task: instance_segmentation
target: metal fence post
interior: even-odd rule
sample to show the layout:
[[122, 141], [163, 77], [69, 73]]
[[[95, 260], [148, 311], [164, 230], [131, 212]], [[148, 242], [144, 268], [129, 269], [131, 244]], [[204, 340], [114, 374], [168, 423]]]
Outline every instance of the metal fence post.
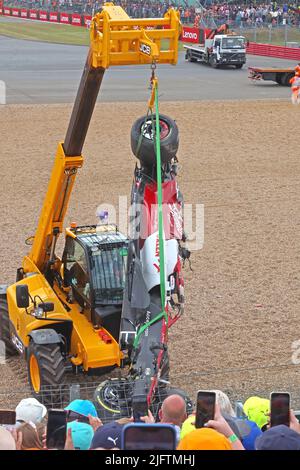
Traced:
[[69, 390], [69, 401], [72, 402], [73, 400], [80, 399], [80, 384], [71, 384]]

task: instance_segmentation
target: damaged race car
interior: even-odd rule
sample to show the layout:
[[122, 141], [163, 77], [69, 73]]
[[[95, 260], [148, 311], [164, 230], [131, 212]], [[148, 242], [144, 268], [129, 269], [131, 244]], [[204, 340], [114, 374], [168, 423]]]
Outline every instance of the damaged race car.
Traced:
[[159, 407], [164, 398], [175, 393], [180, 395], [185, 399], [188, 411], [192, 411], [193, 404], [184, 391], [170, 386], [169, 374], [168, 337], [168, 330], [180, 317], [184, 311], [184, 282], [182, 274], [182, 264], [190, 257], [190, 253], [184, 245], [186, 238], [183, 225], [183, 199], [176, 180], [178, 169], [177, 151], [179, 144], [179, 132], [175, 121], [164, 115], [159, 118], [161, 160], [163, 227], [164, 265], [165, 281], [164, 279], [165, 305], [161, 295], [161, 274], [160, 245], [158, 225], [158, 194], [155, 140], [155, 115], [151, 114], [140, 118], [134, 123], [131, 132], [131, 149], [138, 161], [135, 168], [131, 196], [130, 230], [128, 248], [127, 269], [121, 318], [119, 346], [124, 355], [122, 367], [129, 366], [129, 373], [125, 377], [107, 380], [98, 386], [95, 393], [95, 400], [100, 416], [112, 419], [122, 416], [130, 416], [132, 412], [137, 419], [141, 416], [147, 415], [148, 409], [157, 417]]

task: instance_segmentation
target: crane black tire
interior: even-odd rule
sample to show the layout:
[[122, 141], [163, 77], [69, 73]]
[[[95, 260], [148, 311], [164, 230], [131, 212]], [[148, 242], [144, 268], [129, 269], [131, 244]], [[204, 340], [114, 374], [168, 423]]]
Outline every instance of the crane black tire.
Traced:
[[32, 390], [33, 396], [43, 403], [45, 406], [56, 407], [63, 407], [64, 397], [65, 371], [66, 372], [64, 359], [59, 344], [37, 344], [31, 341], [28, 348], [27, 355], [28, 379]]
[[[136, 120], [131, 129], [131, 148], [133, 153], [141, 162], [145, 167], [152, 167], [156, 165], [156, 150], [155, 139], [153, 140], [154, 135], [152, 128], [152, 119], [155, 126], [156, 124], [156, 120], [155, 115], [149, 115], [146, 120], [146, 116], [143, 116]], [[171, 161], [176, 155], [179, 145], [179, 131], [177, 125], [174, 120], [173, 120], [167, 116], [160, 114], [160, 131], [161, 161], [163, 165]]]
[[11, 357], [17, 355], [18, 353], [11, 341], [9, 321], [9, 317], [7, 301], [5, 299], [1, 298], [0, 299], [0, 340], [3, 341], [5, 348], [4, 355], [5, 353], [5, 358]]

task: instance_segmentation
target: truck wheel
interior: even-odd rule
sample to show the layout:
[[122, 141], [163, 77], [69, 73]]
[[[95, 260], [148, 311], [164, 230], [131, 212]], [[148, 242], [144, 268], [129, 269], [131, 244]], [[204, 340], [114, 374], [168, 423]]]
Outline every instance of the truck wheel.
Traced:
[[237, 64], [235, 65], [236, 69], [242, 69], [242, 68], [244, 64]]
[[[152, 123], [152, 119], [155, 127], [156, 123], [155, 115], [145, 116], [138, 119], [133, 125], [131, 131], [131, 148], [133, 153], [145, 166], [150, 167], [154, 166], [156, 163], [156, 148], [154, 140], [155, 132], [155, 128], [153, 131]], [[179, 144], [179, 133], [178, 128], [174, 120], [162, 114], [160, 116], [160, 134], [161, 156], [161, 160], [163, 164], [170, 162], [176, 155]]]
[[191, 51], [187, 51], [186, 58], [189, 62], [191, 62], [195, 63], [197, 61], [193, 56]]
[[46, 405], [54, 407], [57, 406], [62, 407], [63, 403], [63, 387], [65, 379], [65, 368], [64, 361], [59, 344], [36, 344], [32, 341], [28, 347], [27, 356], [28, 378], [34, 397], [41, 401]]
[[17, 355], [18, 353], [11, 341], [9, 322], [9, 317], [7, 301], [5, 299], [1, 298], [0, 299], [0, 340], [4, 342], [5, 349], [4, 353], [6, 358]]
[[294, 74], [293, 72], [291, 73], [286, 73], [281, 76], [281, 84], [284, 86], [290, 86], [290, 80], [293, 76], [294, 78]]
[[212, 68], [218, 68], [218, 65], [216, 57], [212, 56], [210, 56], [209, 59], [209, 63]]

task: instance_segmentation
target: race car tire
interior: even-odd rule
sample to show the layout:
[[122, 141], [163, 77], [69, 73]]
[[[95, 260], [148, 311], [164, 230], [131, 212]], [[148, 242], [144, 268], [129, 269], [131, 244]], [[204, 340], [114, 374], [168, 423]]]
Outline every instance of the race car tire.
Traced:
[[[156, 120], [155, 115], [149, 115], [148, 117], [143, 116], [136, 120], [131, 129], [131, 148], [133, 153], [141, 162], [145, 167], [151, 167], [156, 165], [156, 156], [155, 133], [153, 131], [152, 124], [156, 125]], [[162, 165], [171, 161], [176, 155], [179, 144], [179, 133], [177, 125], [174, 120], [173, 120], [167, 116], [160, 114], [160, 136], [161, 158]]]

